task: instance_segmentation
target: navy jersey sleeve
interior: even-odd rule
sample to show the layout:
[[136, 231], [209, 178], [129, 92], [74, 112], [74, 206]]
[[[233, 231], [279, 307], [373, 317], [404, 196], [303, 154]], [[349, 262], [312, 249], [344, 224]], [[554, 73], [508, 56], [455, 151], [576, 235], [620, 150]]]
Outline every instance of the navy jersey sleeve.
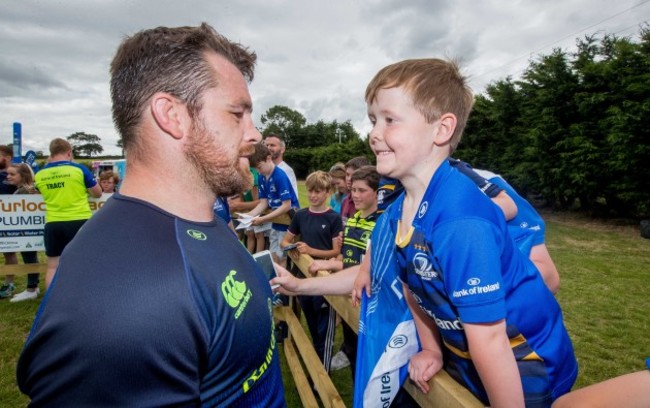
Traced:
[[479, 189], [487, 196], [490, 198], [494, 198], [504, 190], [502, 188], [486, 179], [474, 171], [472, 167], [467, 163], [453, 158], [449, 158], [449, 162], [452, 167], [456, 168], [459, 172], [467, 177], [474, 182]]

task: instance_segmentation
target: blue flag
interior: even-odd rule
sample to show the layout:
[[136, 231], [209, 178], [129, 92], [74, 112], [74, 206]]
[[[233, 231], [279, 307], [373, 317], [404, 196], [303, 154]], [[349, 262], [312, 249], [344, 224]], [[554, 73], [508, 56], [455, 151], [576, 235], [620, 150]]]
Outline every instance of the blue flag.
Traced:
[[420, 350], [415, 325], [403, 293], [402, 283], [399, 278], [399, 269], [394, 241], [396, 232], [392, 230], [389, 217], [385, 215], [378, 219], [372, 235], [370, 248], [371, 254], [371, 280], [372, 294], [368, 299], [364, 293], [362, 298], [359, 323], [357, 361], [355, 377], [354, 408], [388, 407], [408, 375], [408, 363], [411, 357]]

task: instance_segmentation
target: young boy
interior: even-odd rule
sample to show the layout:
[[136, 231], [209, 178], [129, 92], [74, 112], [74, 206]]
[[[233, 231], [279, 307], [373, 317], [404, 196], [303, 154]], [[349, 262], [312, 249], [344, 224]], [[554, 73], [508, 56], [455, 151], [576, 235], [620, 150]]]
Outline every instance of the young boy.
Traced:
[[[348, 218], [344, 228], [341, 255], [338, 259], [316, 261], [310, 265], [310, 272], [321, 270], [339, 271], [360, 264], [366, 252], [367, 244], [379, 214], [377, 207], [377, 191], [380, 177], [374, 166], [363, 166], [351, 175], [351, 197], [357, 210], [353, 217]], [[335, 355], [332, 361], [332, 371], [350, 365], [354, 379], [357, 350], [357, 335], [346, 323], [342, 322], [344, 340], [340, 352]]]
[[[247, 214], [256, 217], [269, 207], [272, 211], [262, 216], [257, 217], [252, 221], [252, 225], [260, 225], [284, 214], [294, 211], [300, 207], [297, 197], [286, 174], [273, 163], [270, 152], [265, 145], [258, 143], [255, 147], [255, 152], [249, 158], [250, 166], [256, 169], [259, 174], [258, 183], [260, 203]], [[286, 266], [286, 256], [280, 245], [287, 231], [287, 225], [272, 223], [272, 229], [270, 235], [270, 248], [274, 261], [282, 266]]]
[[370, 165], [370, 161], [364, 156], [358, 156], [351, 159], [345, 164], [345, 178], [346, 186], [348, 190], [348, 194], [343, 197], [342, 201], [340, 214], [344, 223], [350, 217], [354, 216], [356, 209], [353, 201], [349, 192], [351, 189], [351, 176], [355, 171], [364, 166]]
[[[317, 171], [307, 176], [306, 185], [310, 207], [297, 211], [282, 242], [282, 248], [292, 244], [295, 237], [300, 236], [296, 250], [302, 254], [306, 254], [315, 258], [326, 259], [338, 256], [340, 252], [340, 247], [337, 243], [337, 238], [343, 230], [342, 222], [340, 216], [326, 205], [331, 191], [332, 181], [328, 173], [321, 171]], [[305, 315], [315, 349], [326, 370], [329, 371], [336, 324], [336, 314], [322, 296], [300, 296], [299, 300]]]
[[437, 59], [405, 60], [386, 67], [371, 81], [366, 90], [369, 117], [373, 127], [369, 137], [371, 147], [377, 158], [377, 169], [380, 174], [398, 179], [406, 190], [380, 218], [372, 236], [372, 256], [373, 292], [390, 290], [397, 277], [404, 283], [404, 295], [413, 314], [422, 350], [410, 359], [409, 375], [424, 392], [428, 392], [428, 381], [443, 365], [450, 375], [466, 387], [484, 403], [493, 407], [514, 406], [550, 406], [553, 400], [570, 390], [577, 376], [577, 365], [570, 340], [563, 324], [560, 308], [532, 263], [517, 249], [509, 236], [503, 215], [470, 180], [451, 167], [447, 159], [458, 144], [472, 104], [472, 94], [455, 64]]

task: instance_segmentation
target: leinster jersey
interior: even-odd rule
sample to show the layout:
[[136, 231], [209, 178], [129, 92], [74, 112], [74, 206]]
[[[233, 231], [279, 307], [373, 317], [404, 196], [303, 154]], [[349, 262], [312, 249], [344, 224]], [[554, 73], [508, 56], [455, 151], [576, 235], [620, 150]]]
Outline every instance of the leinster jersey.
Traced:
[[18, 363], [17, 376], [19, 388], [32, 399], [31, 406], [66, 407], [161, 407], [165, 406], [246, 407], [281, 407], [285, 405], [276, 342], [273, 333], [271, 290], [267, 280], [254, 261], [222, 221], [192, 222], [178, 218], [148, 203], [116, 193], [86, 224], [64, 251], [55, 277], [42, 303]]
[[[396, 240], [398, 262], [402, 280], [407, 283], [420, 307], [436, 324], [443, 340], [445, 356], [445, 369], [487, 405], [487, 396], [472, 361], [463, 327], [464, 323], [481, 324], [505, 320], [511, 347], [519, 368], [527, 406], [549, 406], [554, 399], [570, 390], [577, 376], [577, 365], [571, 342], [563, 324], [560, 307], [532, 263], [518, 250], [509, 234], [502, 214], [474, 184], [445, 161], [435, 173], [415, 215], [410, 233]], [[385, 217], [390, 217], [391, 228], [396, 232], [402, 209], [403, 195], [386, 212]]]

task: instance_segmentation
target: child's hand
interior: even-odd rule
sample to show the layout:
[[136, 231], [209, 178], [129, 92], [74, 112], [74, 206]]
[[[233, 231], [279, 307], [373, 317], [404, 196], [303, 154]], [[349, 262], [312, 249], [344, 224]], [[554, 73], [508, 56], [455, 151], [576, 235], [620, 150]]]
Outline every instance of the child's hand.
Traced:
[[301, 254], [311, 255], [310, 254], [310, 253], [312, 249], [309, 245], [303, 242], [299, 242], [298, 241], [296, 250]]
[[262, 224], [266, 222], [267, 221], [263, 221], [263, 218], [259, 216], [254, 218], [251, 221], [251, 225], [253, 226], [257, 226]]
[[422, 351], [414, 355], [410, 360], [408, 369], [410, 377], [424, 394], [428, 393], [430, 388], [428, 382], [442, 367], [443, 363], [441, 358], [438, 357], [433, 351], [427, 350], [422, 350]]
[[334, 240], [335, 249], [341, 249], [343, 242], [343, 232], [341, 232], [334, 238], [333, 242]]
[[315, 276], [318, 271], [323, 270], [328, 270], [328, 264], [327, 266], [328, 261], [322, 260], [314, 260], [309, 266], [308, 270], [313, 275], [311, 276]]
[[366, 268], [364, 268], [363, 262], [359, 269], [357, 276], [353, 285], [353, 289], [351, 294], [352, 300], [352, 305], [355, 306], [360, 305], [361, 300], [363, 292], [366, 292], [367, 297], [370, 297], [371, 293], [371, 282], [370, 271]]
[[287, 295], [295, 295], [300, 294], [301, 283], [301, 279], [297, 278], [284, 268], [276, 263], [274, 263], [275, 268], [277, 276], [270, 280], [270, 285], [281, 285], [273, 289], [273, 293], [278, 292]]

